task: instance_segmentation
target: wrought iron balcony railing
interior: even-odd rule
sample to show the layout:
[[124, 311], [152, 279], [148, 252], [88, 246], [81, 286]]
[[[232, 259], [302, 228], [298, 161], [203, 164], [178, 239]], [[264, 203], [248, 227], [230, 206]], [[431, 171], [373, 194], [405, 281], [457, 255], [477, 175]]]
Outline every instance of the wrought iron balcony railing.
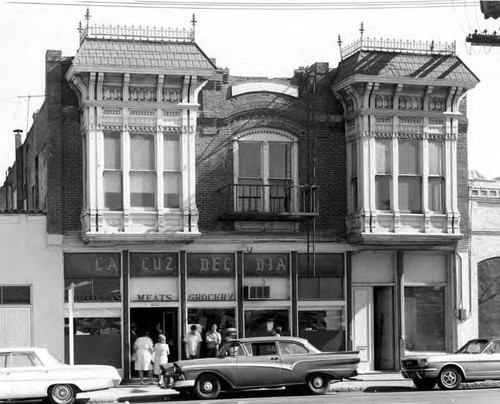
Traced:
[[319, 214], [318, 201], [318, 187], [314, 185], [304, 185], [270, 184], [266, 185], [262, 184], [229, 184], [219, 189], [220, 205], [225, 214], [235, 214], [236, 217], [245, 216], [249, 218], [260, 216], [266, 217], [277, 216], [275, 217], [304, 216], [315, 216]]

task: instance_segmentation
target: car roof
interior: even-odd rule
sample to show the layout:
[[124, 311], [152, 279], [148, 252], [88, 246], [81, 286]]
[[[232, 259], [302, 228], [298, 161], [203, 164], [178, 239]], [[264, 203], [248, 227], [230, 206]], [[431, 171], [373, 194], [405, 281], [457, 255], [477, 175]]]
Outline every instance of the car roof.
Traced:
[[257, 337], [237, 338], [232, 340], [234, 341], [238, 341], [243, 343], [246, 342], [252, 342], [281, 341], [279, 340], [294, 341], [299, 342], [305, 344], [309, 343], [307, 339], [297, 337], [281, 336], [270, 336], [264, 337], [266, 336], [262, 337]]
[[32, 347], [9, 347], [5, 348], [0, 348], [0, 353], [17, 352], [25, 352], [29, 351], [34, 352], [38, 352], [47, 351], [47, 349], [46, 348]]

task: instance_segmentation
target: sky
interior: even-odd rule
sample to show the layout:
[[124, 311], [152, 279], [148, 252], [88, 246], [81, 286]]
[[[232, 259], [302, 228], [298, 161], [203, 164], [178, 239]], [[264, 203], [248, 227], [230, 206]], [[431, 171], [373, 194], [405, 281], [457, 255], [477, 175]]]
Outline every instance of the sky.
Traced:
[[[402, 4], [416, 3], [410, 0], [401, 1], [387, 0], [393, 6], [382, 9], [376, 5], [381, 0], [349, 1], [345, 0], [329, 1], [272, 0], [276, 4], [300, 4], [292, 10], [267, 10], [264, 6], [249, 10], [235, 9], [243, 3], [233, 0], [197, 0], [205, 7], [196, 9], [192, 0], [176, 1], [180, 8], [170, 8], [172, 1], [162, 0], [170, 7], [158, 7], [160, 0], [140, 3], [136, 0], [123, 0], [121, 4], [106, 2], [114, 7], [101, 7], [104, 1], [87, 2], [83, 0], [27, 0], [35, 4], [21, 4], [20, 0], [0, 1], [0, 187], [4, 182], [6, 170], [13, 164], [15, 157], [14, 129], [23, 129], [23, 139], [32, 122], [32, 115], [42, 104], [45, 84], [45, 50], [61, 50], [64, 56], [74, 56], [78, 48], [78, 22], [83, 21], [86, 10], [90, 6], [91, 24], [150, 26], [170, 28], [190, 28], [193, 12], [196, 17], [196, 42], [209, 57], [215, 58], [219, 67], [230, 68], [230, 75], [276, 77], [291, 77], [295, 68], [319, 62], [327, 62], [335, 68], [341, 59], [337, 41], [340, 34], [344, 46], [358, 39], [360, 24], [364, 23], [364, 37], [391, 39], [430, 40], [456, 43], [457, 54], [481, 81], [468, 95], [469, 139], [469, 169], [475, 169], [488, 178], [500, 177], [500, 127], [497, 123], [500, 115], [500, 47], [488, 47], [472, 46], [464, 41], [466, 36], [476, 30], [500, 31], [500, 20], [485, 19], [480, 10], [479, 1], [431, 0], [421, 1], [419, 8], [407, 8]], [[316, 3], [345, 3], [346, 7], [339, 9], [313, 8]], [[224, 2], [231, 2], [234, 8], [205, 9]], [[373, 8], [349, 9], [348, 5], [367, 3]], [[131, 7], [131, 4], [152, 4], [156, 7], [142, 8]], [[434, 2], [447, 7], [434, 8], [423, 6]], [[272, 4], [266, 0], [245, 1], [249, 3]]]

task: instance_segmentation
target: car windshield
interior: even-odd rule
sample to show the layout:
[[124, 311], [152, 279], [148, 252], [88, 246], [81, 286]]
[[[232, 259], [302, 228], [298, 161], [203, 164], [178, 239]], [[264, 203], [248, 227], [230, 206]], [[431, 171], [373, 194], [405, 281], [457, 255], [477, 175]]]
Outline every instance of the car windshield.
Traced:
[[483, 339], [482, 339], [478, 339], [476, 340], [472, 340], [468, 342], [455, 353], [472, 354], [476, 354], [481, 353], [488, 344], [491, 341]]

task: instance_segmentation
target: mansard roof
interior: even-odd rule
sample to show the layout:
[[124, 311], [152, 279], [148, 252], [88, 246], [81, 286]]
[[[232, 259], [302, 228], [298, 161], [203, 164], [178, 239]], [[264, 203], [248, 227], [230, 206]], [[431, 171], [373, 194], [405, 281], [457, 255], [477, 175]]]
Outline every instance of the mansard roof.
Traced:
[[189, 73], [202, 75], [207, 74], [212, 74], [216, 68], [215, 64], [208, 58], [195, 42], [168, 42], [109, 39], [98, 39], [86, 38], [82, 43], [80, 48], [73, 60], [73, 67], [79, 71], [94, 71], [133, 72], [141, 71], [149, 73], [184, 74]]
[[335, 74], [334, 83], [339, 84], [354, 76], [358, 76], [358, 81], [374, 81], [370, 76], [377, 76], [385, 82], [411, 82], [415, 84], [458, 85], [462, 87], [472, 88], [480, 81], [465, 64], [455, 54], [424, 54], [370, 50], [368, 51], [362, 50], [353, 54], [340, 62]]

